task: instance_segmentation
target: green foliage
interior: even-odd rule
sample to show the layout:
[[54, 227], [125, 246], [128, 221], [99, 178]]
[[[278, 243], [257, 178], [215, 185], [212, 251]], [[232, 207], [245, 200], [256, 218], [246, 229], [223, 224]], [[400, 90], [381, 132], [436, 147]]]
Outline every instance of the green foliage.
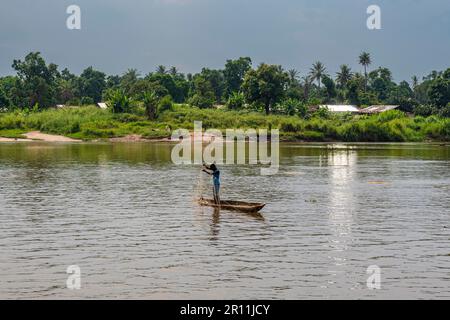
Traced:
[[446, 79], [442, 77], [440, 77], [434, 81], [431, 85], [428, 90], [428, 96], [432, 104], [437, 105], [435, 106], [441, 107], [446, 106], [448, 102], [449, 104], [450, 98], [450, 79]]
[[233, 110], [242, 110], [245, 104], [245, 98], [243, 94], [239, 92], [232, 92], [228, 100], [226, 105], [228, 109]]
[[91, 67], [86, 68], [80, 76], [77, 81], [77, 87], [80, 97], [89, 97], [96, 103], [101, 102], [103, 90], [106, 88], [106, 75], [102, 72], [95, 70]]
[[314, 116], [319, 118], [326, 119], [327, 119], [331, 117], [331, 114], [327, 108], [319, 107], [315, 113], [314, 111]]
[[329, 76], [325, 75], [323, 76], [322, 77], [322, 82], [324, 85], [326, 89], [327, 99], [329, 101], [331, 101], [331, 99], [335, 98], [337, 94], [336, 87], [336, 86], [333, 80]]
[[[288, 99], [299, 100], [307, 105], [329, 103], [348, 103], [357, 105], [388, 104], [400, 105], [401, 110], [411, 112], [419, 105], [434, 105], [433, 114], [447, 115], [446, 106], [450, 98], [450, 69], [443, 72], [433, 71], [420, 83], [418, 77], [413, 77], [412, 89], [406, 81], [396, 84], [389, 69], [382, 67], [367, 73], [367, 68], [371, 63], [370, 53], [363, 52], [358, 60], [364, 67], [364, 73], [353, 73], [348, 66], [342, 64], [335, 80], [327, 75], [325, 66], [320, 62], [315, 62], [308, 75], [301, 76], [300, 72], [294, 69], [285, 72], [280, 66], [262, 64], [255, 70], [251, 69], [252, 60], [248, 57], [242, 57], [236, 60], [227, 60], [223, 70], [202, 69], [200, 73], [193, 75], [180, 73], [175, 67], [169, 68], [160, 65], [155, 71], [142, 78], [136, 69], [129, 69], [122, 76], [105, 74], [90, 67], [85, 69], [79, 77], [65, 69], [60, 72], [55, 64], [47, 64], [38, 52], [26, 55], [25, 60], [14, 60], [13, 66], [18, 75], [0, 78], [0, 107], [4, 111], [4, 107], [26, 109], [39, 104], [41, 110], [58, 104], [81, 105], [111, 100], [117, 90], [122, 90], [125, 96], [143, 105], [145, 92], [155, 92], [160, 99], [169, 94], [176, 103], [186, 103], [203, 108], [209, 108], [216, 104], [221, 104], [225, 101], [229, 108], [236, 109], [250, 108], [256, 111], [265, 111], [267, 115], [272, 111], [282, 111], [283, 107], [279, 102]], [[136, 112], [144, 112], [144, 108], [137, 108]], [[239, 93], [244, 95], [245, 104]]]
[[401, 119], [406, 117], [405, 113], [401, 111], [397, 110], [389, 110], [391, 111], [387, 111], [374, 116], [377, 120], [378, 122], [383, 123], [391, 121], [397, 119]]
[[214, 103], [214, 99], [212, 93], [210, 96], [209, 94], [207, 95], [196, 94], [188, 100], [188, 102], [191, 106], [196, 107], [203, 108], [210, 108], [212, 107]]
[[338, 116], [334, 115], [327, 118], [314, 117], [308, 120], [302, 119], [296, 116], [271, 115], [267, 116], [261, 113], [194, 108], [186, 106], [174, 106], [172, 110], [168, 110], [159, 115], [158, 122], [148, 121], [147, 117], [124, 113], [113, 113], [109, 110], [103, 110], [92, 106], [86, 107], [59, 109], [51, 109], [39, 112], [28, 112], [18, 111], [6, 113], [0, 113], [0, 136], [19, 137], [25, 132], [35, 130], [83, 139], [91, 139], [119, 137], [131, 134], [139, 134], [150, 138], [171, 136], [167, 128], [184, 128], [193, 130], [193, 121], [202, 121], [204, 128], [215, 128], [224, 130], [228, 128], [266, 128], [280, 129], [281, 140], [330, 141], [378, 141], [394, 142], [399, 141], [423, 141], [429, 139], [450, 141], [450, 119], [436, 116], [411, 118], [398, 111], [391, 111], [379, 115], [365, 116]]
[[337, 73], [336, 81], [339, 87], [339, 88], [343, 89], [347, 87], [347, 84], [351, 79], [353, 75], [350, 67], [346, 65], [341, 65], [340, 67], [340, 71], [338, 72]]
[[321, 82], [324, 76], [326, 76], [326, 69], [322, 62], [318, 61], [316, 63], [315, 62], [310, 70], [310, 71], [309, 75], [312, 80], [316, 80], [318, 85], [319, 90], [321, 87]]
[[0, 89], [0, 111], [5, 110], [9, 108], [11, 103], [5, 92], [1, 86]]
[[264, 64], [264, 63], [259, 66], [257, 70], [251, 70], [247, 72], [242, 87], [246, 100], [251, 103], [259, 103], [265, 106], [266, 114], [270, 114], [272, 107], [284, 97], [284, 89], [289, 79], [288, 75], [283, 70], [281, 66]]
[[413, 110], [414, 114], [418, 116], [428, 117], [435, 113], [436, 113], [436, 108], [432, 105], [417, 105]]
[[168, 96], [163, 97], [158, 104], [158, 113], [161, 113], [172, 110], [173, 108], [173, 102], [171, 96], [167, 95]]
[[155, 91], [149, 91], [144, 94], [143, 102], [144, 104], [145, 112], [149, 120], [153, 120], [157, 118], [158, 107], [159, 99]]
[[184, 102], [188, 95], [189, 85], [187, 81], [181, 76], [175, 72], [170, 73], [165, 73], [157, 72], [146, 77], [146, 81], [148, 81], [147, 88], [157, 93], [160, 98], [166, 95], [170, 95], [174, 101], [179, 103]]
[[16, 70], [19, 81], [15, 90], [20, 102], [20, 107], [28, 107], [37, 104], [44, 108], [52, 106], [55, 104], [56, 79], [58, 76], [57, 66], [54, 64], [47, 65], [39, 52], [32, 52], [27, 55], [24, 61], [14, 59], [12, 67]]
[[92, 105], [94, 104], [94, 100], [90, 97], [82, 97], [80, 100], [80, 104], [84, 106], [85, 105]]
[[450, 118], [450, 101], [445, 108], [444, 106], [439, 112], [440, 116], [448, 118]]
[[110, 104], [113, 113], [125, 113], [130, 111], [131, 105], [131, 100], [125, 95], [123, 91], [119, 90], [115, 90], [111, 95], [111, 97], [109, 101], [109, 106]]
[[306, 118], [308, 114], [308, 110], [306, 106], [300, 101], [295, 99], [288, 98], [280, 103], [281, 104], [277, 105], [278, 112], [284, 114], [292, 116], [297, 115], [303, 118]]
[[193, 80], [193, 86], [191, 94], [191, 98], [188, 101], [189, 104], [200, 108], [211, 108], [214, 104], [216, 99], [214, 91], [211, 82], [207, 80], [204, 76], [200, 75], [196, 75]]
[[225, 85], [227, 94], [229, 96], [239, 91], [243, 82], [246, 72], [251, 69], [252, 60], [248, 57], [242, 57], [236, 60], [227, 60], [223, 74], [224, 74]]
[[[231, 127], [258, 128], [277, 128], [281, 130], [283, 138], [288, 140], [327, 141], [332, 140], [355, 141], [420, 141], [430, 139], [448, 139], [448, 118], [450, 114], [450, 68], [443, 72], [433, 71], [420, 83], [417, 77], [413, 77], [412, 88], [405, 80], [396, 85], [389, 69], [381, 67], [367, 74], [367, 67], [372, 63], [369, 53], [361, 53], [360, 62], [364, 67], [364, 73], [352, 73], [348, 66], [342, 65], [335, 80], [327, 75], [325, 66], [319, 62], [314, 64], [309, 75], [303, 76], [295, 69], [285, 72], [281, 66], [262, 64], [254, 71], [251, 67], [251, 59], [247, 57], [227, 61], [223, 70], [202, 69], [201, 73], [184, 75], [175, 68], [158, 67], [156, 71], [142, 78], [136, 69], [130, 69], [121, 76], [114, 75], [108, 76], [90, 67], [77, 76], [65, 69], [60, 72], [55, 64], [47, 64], [37, 52], [28, 54], [23, 61], [15, 59], [13, 66], [18, 75], [0, 78], [0, 130], [8, 135], [17, 136], [30, 129], [82, 138], [100, 138], [115, 137], [133, 133], [149, 137], [168, 136], [167, 128], [182, 127], [191, 128], [194, 120], [203, 120], [205, 127], [222, 129]], [[402, 111], [415, 113], [416, 117], [407, 117], [403, 112], [395, 111], [369, 116], [337, 115], [322, 109], [310, 116], [307, 106], [317, 106], [326, 103], [348, 103], [357, 105], [388, 104], [400, 105]], [[65, 104], [71, 106], [90, 105], [102, 100], [109, 101], [112, 110], [102, 110], [88, 107], [59, 110], [46, 110], [57, 104]], [[227, 110], [211, 108], [226, 101]], [[188, 103], [192, 106], [174, 106], [173, 102]]]
[[206, 68], [203, 68], [200, 74], [199, 74], [194, 77], [194, 82], [199, 79], [208, 83], [211, 91], [213, 92], [214, 98], [214, 102], [218, 103], [222, 103], [222, 98], [225, 92], [225, 84], [223, 72], [220, 70], [214, 70]]

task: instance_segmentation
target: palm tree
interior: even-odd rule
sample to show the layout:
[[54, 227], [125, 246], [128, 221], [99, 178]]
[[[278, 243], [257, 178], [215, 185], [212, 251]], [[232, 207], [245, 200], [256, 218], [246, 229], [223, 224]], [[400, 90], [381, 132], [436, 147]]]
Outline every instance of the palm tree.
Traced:
[[164, 74], [167, 72], [166, 69], [166, 67], [162, 65], [159, 65], [156, 70], [157, 73]]
[[312, 81], [312, 80], [309, 76], [306, 76], [302, 77], [303, 82], [304, 96], [304, 100], [308, 102], [310, 89]]
[[340, 66], [340, 70], [341, 71], [337, 72], [337, 76], [336, 80], [339, 85], [341, 88], [345, 88], [349, 80], [351, 80], [351, 79], [353, 75], [351, 71], [351, 68], [347, 65], [342, 65]]
[[317, 80], [318, 86], [320, 90], [321, 85], [321, 81], [323, 77], [326, 73], [326, 69], [324, 65], [319, 61], [315, 63], [314, 63], [311, 69], [310, 70], [310, 76], [311, 80]]
[[412, 84], [413, 88], [415, 88], [419, 85], [419, 81], [417, 76], [413, 76], [412, 79]]
[[372, 62], [371, 60], [370, 53], [364, 52], [362, 52], [359, 57], [359, 64], [360, 64], [364, 67], [365, 81], [365, 91], [367, 91], [367, 68], [371, 63]]
[[146, 114], [149, 120], [154, 120], [157, 116], [157, 109], [159, 101], [159, 99], [157, 95], [154, 91], [149, 91], [144, 93], [144, 97], [143, 101], [145, 109]]
[[289, 82], [290, 84], [294, 84], [299, 81], [298, 80], [299, 73], [296, 69], [292, 69], [288, 71], [289, 78]]
[[169, 71], [169, 72], [172, 76], [176, 76], [178, 73], [178, 69], [174, 66], [172, 66]]
[[417, 87], [419, 86], [419, 82], [418, 77], [414, 75], [412, 78], [412, 85], [415, 99], [416, 97], [417, 99]]

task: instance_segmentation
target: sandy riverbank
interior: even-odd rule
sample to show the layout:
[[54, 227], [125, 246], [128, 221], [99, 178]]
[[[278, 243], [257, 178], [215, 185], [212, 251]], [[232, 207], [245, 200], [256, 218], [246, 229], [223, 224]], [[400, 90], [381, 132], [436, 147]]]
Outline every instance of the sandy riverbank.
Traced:
[[0, 142], [23, 142], [34, 141], [30, 139], [24, 139], [8, 138], [0, 137]]
[[[33, 131], [28, 133], [23, 134], [23, 138], [10, 138], [0, 137], [0, 143], [5, 142], [82, 142], [84, 141], [59, 135], [45, 134], [39, 131]], [[173, 142], [179, 142], [179, 140], [171, 140], [171, 138], [146, 138], [136, 134], [120, 137], [105, 139], [100, 139], [90, 140], [90, 142], [97, 142], [104, 141], [124, 143], [143, 142], [164, 142], [168, 143]], [[194, 137], [194, 133], [191, 133], [191, 141], [198, 141], [200, 140], [204, 143], [209, 143], [213, 140], [212, 136], [204, 133], [202, 137]], [[279, 142], [292, 143], [307, 143], [312, 141], [305, 141], [301, 140], [295, 141], [281, 141]], [[448, 142], [426, 141], [430, 143], [439, 143], [443, 146], [448, 146]], [[328, 141], [322, 143], [344, 143], [340, 141]], [[225, 137], [224, 138], [223, 143], [230, 143], [234, 141], [227, 141]], [[353, 144], [357, 144], [359, 142], [353, 142]], [[319, 141], [314, 143], [320, 143]], [[377, 143], [383, 143], [382, 141]]]
[[42, 133], [39, 131], [34, 131], [24, 134], [24, 135], [27, 139], [43, 141], [48, 142], [79, 142], [82, 140], [78, 140], [70, 138], [64, 136], [47, 134]]
[[[0, 137], [0, 142], [30, 142], [34, 141], [53, 142], [82, 142], [82, 140], [73, 139], [71, 138], [59, 135], [46, 134], [39, 131], [34, 131], [23, 134], [23, 138], [8, 138]], [[170, 142], [172, 141], [170, 137], [164, 138], [146, 138], [136, 134], [133, 134], [122, 137], [118, 137], [107, 139], [107, 141], [114, 142]], [[191, 133], [191, 140], [194, 141], [202, 140], [204, 142], [211, 142], [212, 136], [204, 133], [202, 137], [198, 137]], [[95, 141], [101, 141], [99, 140], [92, 140]]]
[[55, 142], [80, 142], [81, 140], [74, 139], [63, 136], [57, 135], [46, 134], [42, 133], [39, 131], [34, 131], [27, 133], [23, 134], [24, 138], [6, 138], [0, 137], [0, 142], [30, 142], [34, 141]]

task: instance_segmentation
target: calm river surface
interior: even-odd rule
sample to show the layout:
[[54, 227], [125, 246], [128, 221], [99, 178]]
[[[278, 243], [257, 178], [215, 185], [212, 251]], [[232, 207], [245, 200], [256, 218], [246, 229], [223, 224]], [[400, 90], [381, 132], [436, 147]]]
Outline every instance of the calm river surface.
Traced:
[[[172, 145], [160, 143], [106, 144], [0, 143], [0, 298], [47, 298], [202, 299], [312, 299], [450, 298], [450, 146], [418, 144], [284, 144], [281, 148], [281, 165], [278, 176], [260, 176], [258, 168], [247, 166], [221, 166], [223, 198], [267, 202], [262, 212], [263, 218], [225, 211], [215, 212], [210, 208], [200, 208], [193, 201], [197, 194], [209, 195], [209, 177], [201, 177], [198, 167], [173, 165], [170, 160]], [[67, 269], [71, 264], [81, 267], [81, 290], [66, 289]], [[366, 269], [372, 265], [381, 267], [381, 290], [368, 290]]]

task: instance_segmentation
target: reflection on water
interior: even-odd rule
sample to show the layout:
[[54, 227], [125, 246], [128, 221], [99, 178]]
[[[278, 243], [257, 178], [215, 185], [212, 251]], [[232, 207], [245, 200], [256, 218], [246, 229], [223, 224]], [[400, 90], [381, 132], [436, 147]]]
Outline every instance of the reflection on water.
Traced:
[[[329, 224], [331, 236], [330, 239], [330, 254], [331, 262], [335, 266], [330, 272], [338, 278], [347, 271], [341, 267], [346, 265], [347, 259], [346, 251], [351, 248], [353, 217], [354, 213], [359, 209], [355, 207], [353, 182], [354, 182], [357, 163], [357, 151], [350, 149], [341, 150], [339, 147], [337, 150], [331, 150], [328, 155], [327, 167], [330, 172], [329, 174], [330, 182], [329, 207], [328, 211], [329, 217]], [[333, 285], [336, 280], [330, 281]]]
[[[450, 147], [425, 144], [286, 144], [281, 146], [281, 168], [277, 176], [260, 176], [258, 168], [247, 166], [222, 166], [222, 197], [226, 198], [267, 203], [260, 216], [197, 206], [195, 199], [200, 195], [210, 196], [211, 182], [192, 166], [175, 166], [170, 162], [171, 145], [154, 143], [114, 144], [32, 144], [0, 144], [0, 298], [231, 298], [235, 299], [370, 298], [450, 298], [450, 256], [449, 223]], [[79, 264], [82, 274], [82, 290], [72, 291], [65, 288], [67, 265]], [[366, 289], [366, 268], [376, 264], [382, 269], [382, 290], [374, 291]]]

